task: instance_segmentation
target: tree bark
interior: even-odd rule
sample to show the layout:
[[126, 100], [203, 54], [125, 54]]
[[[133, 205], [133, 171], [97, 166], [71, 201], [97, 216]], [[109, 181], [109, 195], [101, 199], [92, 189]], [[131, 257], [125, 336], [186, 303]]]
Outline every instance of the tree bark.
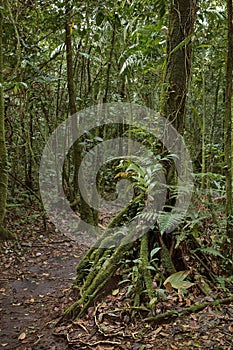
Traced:
[[[232, 198], [232, 159], [232, 105], [231, 107], [232, 99], [232, 85], [233, 63], [233, 5], [232, 0], [227, 0], [228, 20], [228, 54], [227, 58], [226, 79], [225, 109], [224, 145], [225, 149], [225, 164], [226, 186], [226, 207], [227, 225], [226, 230], [227, 232], [228, 242], [225, 244], [224, 251], [226, 247], [228, 257], [232, 259], [233, 247], [233, 211], [232, 207], [233, 203]], [[232, 265], [231, 270], [232, 272]]]
[[164, 83], [165, 87], [162, 98], [162, 112], [166, 118], [171, 121], [176, 130], [182, 135], [184, 130], [187, 94], [191, 71], [192, 45], [194, 27], [196, 16], [196, 0], [170, 0], [169, 25], [167, 43], [167, 62]]
[[[3, 84], [3, 63], [2, 40], [2, 36], [3, 32], [2, 29], [2, 25], [3, 17], [2, 10], [0, 7], [0, 174], [1, 178], [0, 179], [0, 227], [3, 227], [6, 210], [7, 190], [8, 175], [7, 174], [7, 155], [5, 139], [4, 113], [4, 107]], [[1, 1], [0, 4], [1, 8], [3, 5], [3, 1]], [[0, 236], [2, 230], [0, 228]]]
[[2, 42], [3, 30], [3, 15], [4, 1], [0, 0], [0, 239], [7, 239], [15, 237], [9, 231], [4, 228], [4, 223], [6, 211], [8, 180], [7, 157], [7, 153], [5, 137], [5, 133], [4, 110], [4, 103], [3, 80], [3, 46]]
[[[163, 117], [167, 118], [180, 135], [183, 135], [185, 126], [186, 107], [187, 97], [191, 72], [192, 50], [192, 44], [196, 14], [196, 0], [170, 0], [169, 19], [167, 42], [167, 58], [163, 92], [161, 100]], [[167, 173], [167, 184], [169, 188], [166, 202], [167, 210], [174, 205], [177, 185], [177, 175], [174, 163], [168, 163], [166, 167]], [[160, 236], [161, 245], [162, 249], [160, 253], [161, 255], [161, 259], [165, 262], [170, 257], [166, 250], [166, 246], [170, 248], [172, 237], [166, 234], [162, 237]], [[166, 266], [168, 273], [172, 273], [173, 267], [171, 263]]]

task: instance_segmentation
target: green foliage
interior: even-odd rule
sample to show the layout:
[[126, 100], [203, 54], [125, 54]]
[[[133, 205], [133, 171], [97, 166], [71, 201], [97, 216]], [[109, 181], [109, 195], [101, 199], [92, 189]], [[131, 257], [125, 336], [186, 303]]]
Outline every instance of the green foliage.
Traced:
[[171, 212], [163, 211], [162, 211], [159, 216], [159, 226], [161, 234], [163, 235], [164, 233], [172, 228], [179, 226], [181, 223], [181, 219], [183, 222], [183, 214], [177, 213], [173, 213], [171, 216]]
[[[226, 277], [224, 276], [217, 276], [217, 279], [216, 277], [218, 284], [219, 282], [219, 286], [218, 287], [222, 290], [226, 292], [229, 292], [231, 289], [233, 285], [233, 276]], [[232, 260], [230, 263], [232, 264]]]
[[[38, 195], [38, 168], [43, 147], [52, 131], [68, 117], [65, 47], [65, 24], [66, 20], [74, 22], [72, 37], [74, 64], [73, 71], [74, 75], [77, 110], [95, 104], [102, 103], [106, 96], [106, 101], [120, 101], [135, 102], [154, 108], [158, 114], [166, 60], [166, 39], [168, 22], [167, 11], [169, 3], [163, 0], [110, 1], [103, 3], [69, 1], [70, 12], [68, 19], [64, 6], [64, 1], [58, 1], [54, 4], [47, 1], [19, 2], [8, 1], [10, 6], [2, 6], [4, 27], [3, 40], [3, 82], [6, 100], [5, 123], [8, 147], [10, 175], [9, 188], [10, 203], [15, 206], [31, 202], [31, 196]], [[219, 1], [208, 2], [200, 0], [194, 37], [189, 37], [179, 43], [173, 52], [183, 49], [191, 39], [194, 45], [192, 76], [190, 84], [185, 131], [185, 139], [191, 154], [195, 170], [196, 187], [203, 187], [204, 203], [201, 199], [195, 208], [191, 208], [182, 228], [176, 232], [176, 248], [191, 234], [201, 242], [203, 252], [222, 259], [220, 245], [223, 241], [226, 221], [224, 214], [224, 198], [222, 203], [217, 200], [225, 195], [225, 169], [223, 135], [227, 25], [225, 4]], [[147, 158], [142, 166], [133, 161], [108, 164], [100, 169], [98, 176], [98, 187], [105, 198], [115, 199], [117, 182], [125, 176], [129, 179], [135, 194], [143, 192], [147, 195], [161, 185], [158, 174], [167, 175], [167, 166], [174, 161], [174, 155], [159, 157], [159, 146], [150, 134], [135, 127], [131, 132], [135, 140], [139, 141], [154, 154], [157, 163], [147, 167]], [[162, 233], [181, 222], [179, 214], [171, 215], [172, 207], [165, 207], [160, 214], [160, 229]], [[73, 185], [73, 169], [72, 158], [70, 153], [66, 159], [64, 187], [68, 198]], [[103, 135], [94, 132], [80, 141], [86, 152], [105, 139]], [[141, 217], [147, 220], [157, 220], [157, 213], [148, 209]], [[205, 234], [211, 237], [212, 248], [203, 243]], [[167, 191], [172, 191], [175, 198], [178, 190], [162, 184]], [[129, 136], [128, 129], [123, 136]]]
[[154, 256], [158, 253], [161, 248], [160, 247], [156, 247], [152, 249], [150, 253], [150, 257], [151, 259], [155, 257]]
[[167, 2], [163, 0], [155, 0], [154, 3], [155, 8], [161, 18], [162, 17], [165, 15]]
[[202, 251], [200, 252], [208, 254], [210, 255], [217, 256], [223, 259], [224, 259], [224, 256], [217, 250], [212, 247], [201, 247], [203, 248], [199, 248], [193, 251], [193, 252]]

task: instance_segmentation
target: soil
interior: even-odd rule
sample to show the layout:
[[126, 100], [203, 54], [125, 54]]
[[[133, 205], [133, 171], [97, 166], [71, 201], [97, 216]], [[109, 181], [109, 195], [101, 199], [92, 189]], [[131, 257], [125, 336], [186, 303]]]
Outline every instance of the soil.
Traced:
[[[0, 287], [0, 348], [8, 350], [43, 350], [89, 349], [98, 350], [128, 349], [132, 350], [155, 349], [172, 349], [176, 350], [189, 349], [233, 349], [233, 305], [221, 305], [216, 308], [209, 307], [198, 313], [185, 317], [167, 320], [160, 324], [144, 321], [146, 316], [143, 312], [137, 313], [134, 319], [129, 311], [129, 301], [126, 297], [127, 289], [115, 286], [112, 290], [88, 310], [85, 316], [81, 319], [60, 324], [58, 322], [63, 312], [75, 299], [75, 295], [72, 289], [72, 283], [75, 278], [76, 265], [87, 249], [85, 246], [77, 246], [76, 242], [72, 241], [55, 230], [51, 225], [45, 230], [39, 219], [29, 220], [25, 219], [23, 225], [14, 226], [19, 238], [18, 242], [6, 242], [1, 244]], [[181, 307], [211, 299], [202, 295], [191, 294], [182, 298], [175, 293], [170, 293], [165, 301], [160, 301], [156, 306], [156, 312], [163, 312], [177, 307]]]
[[80, 257], [84, 254], [85, 247], [78, 247], [70, 240], [56, 232], [48, 231], [44, 235], [38, 231], [33, 234], [27, 234], [27, 238], [19, 236], [19, 241], [16, 243], [9, 242], [2, 245], [0, 274], [0, 309], [1, 313], [0, 330], [0, 348], [12, 350], [13, 349], [67, 349], [67, 343], [64, 339], [53, 336], [52, 326], [70, 301], [69, 295], [72, 282], [75, 277], [75, 269]]

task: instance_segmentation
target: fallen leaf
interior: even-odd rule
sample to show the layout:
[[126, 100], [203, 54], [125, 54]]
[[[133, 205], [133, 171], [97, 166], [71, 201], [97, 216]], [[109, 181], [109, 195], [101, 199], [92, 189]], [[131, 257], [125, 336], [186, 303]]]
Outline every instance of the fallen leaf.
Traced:
[[20, 334], [18, 338], [18, 340], [24, 340], [26, 337], [26, 333], [24, 332]]
[[157, 328], [154, 333], [156, 335], [160, 333], [163, 328], [163, 326], [162, 328], [161, 326]]
[[209, 335], [208, 337], [208, 335], [204, 335], [203, 334], [202, 339], [207, 340], [208, 340]]
[[115, 296], [119, 293], [119, 289], [116, 289], [112, 291], [112, 295]]
[[196, 321], [197, 321], [197, 316], [194, 314], [190, 314], [190, 318]]
[[167, 291], [172, 292], [173, 290], [172, 286], [170, 282], [166, 282], [168, 283], [164, 284]]
[[159, 334], [165, 337], [170, 337], [170, 334], [168, 333], [162, 332]]

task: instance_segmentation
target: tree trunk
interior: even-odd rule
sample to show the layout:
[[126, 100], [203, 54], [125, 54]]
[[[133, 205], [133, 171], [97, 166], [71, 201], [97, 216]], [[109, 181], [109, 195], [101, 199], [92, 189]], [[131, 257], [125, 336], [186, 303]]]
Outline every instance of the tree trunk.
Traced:
[[[225, 130], [224, 134], [225, 158], [225, 164], [226, 186], [226, 200], [227, 232], [228, 242], [225, 244], [224, 251], [226, 247], [227, 252], [227, 256], [232, 259], [233, 241], [233, 223], [232, 194], [232, 109], [231, 105], [232, 101], [232, 85], [233, 63], [233, 5], [232, 0], [227, 0], [228, 16], [228, 55], [227, 60], [226, 83], [225, 108]], [[232, 271], [232, 263], [231, 265], [231, 273]]]
[[162, 112], [166, 118], [170, 120], [178, 132], [182, 135], [184, 130], [185, 122], [185, 116], [186, 102], [191, 70], [192, 46], [194, 27], [196, 16], [196, 0], [170, 0], [169, 25], [167, 43], [167, 61], [165, 77], [165, 87], [162, 99]]
[[[80, 192], [78, 182], [78, 176], [83, 176], [79, 170], [82, 160], [82, 146], [78, 141], [74, 143], [73, 148], [74, 175], [74, 195], [79, 198], [78, 203], [79, 201], [80, 214], [81, 220], [82, 220], [96, 227], [98, 223], [98, 212], [94, 209], [90, 208], [83, 198]], [[69, 6], [67, 6], [66, 13], [67, 21], [65, 29], [66, 33], [66, 50], [67, 72], [67, 79], [69, 100], [69, 104], [70, 114], [73, 115], [77, 112], [76, 105], [76, 100], [75, 87], [73, 73], [73, 58], [72, 49], [70, 12]], [[73, 127], [74, 135], [77, 128], [76, 123], [71, 127]], [[77, 198], [73, 198], [74, 202]]]
[[[191, 72], [192, 50], [192, 43], [194, 30], [194, 26], [196, 18], [196, 0], [170, 0], [169, 25], [167, 39], [167, 60], [164, 84], [164, 89], [162, 97], [162, 113], [171, 123], [180, 135], [184, 133], [187, 97]], [[169, 187], [166, 204], [168, 208], [174, 205], [177, 185], [177, 174], [174, 164], [170, 163], [167, 166], [167, 184]], [[167, 247], [170, 248], [172, 239], [171, 235], [159, 238], [165, 242]]]
[[8, 231], [4, 227], [4, 222], [6, 211], [7, 194], [8, 184], [7, 158], [7, 152], [5, 138], [4, 112], [4, 106], [3, 83], [3, 47], [2, 43], [3, 27], [3, 15], [4, 1], [2, 0], [0, 2], [0, 239], [7, 239], [15, 237]]

